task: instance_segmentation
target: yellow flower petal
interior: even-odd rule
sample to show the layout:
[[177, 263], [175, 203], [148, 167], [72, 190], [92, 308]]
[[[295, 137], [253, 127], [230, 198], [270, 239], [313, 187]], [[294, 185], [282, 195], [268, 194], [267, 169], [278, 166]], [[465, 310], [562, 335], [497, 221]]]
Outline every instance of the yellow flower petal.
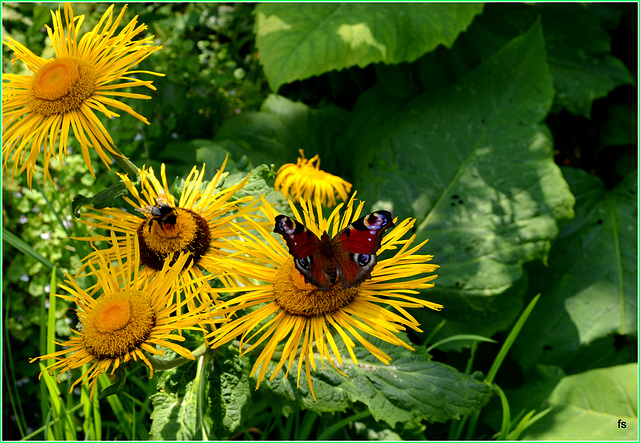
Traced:
[[[117, 18], [113, 21], [113, 5], [105, 12], [97, 25], [78, 42], [78, 34], [85, 16], [75, 16], [71, 6], [68, 2], [64, 7], [64, 22], [60, 9], [51, 12], [54, 28], [46, 27], [56, 56], [48, 61], [37, 56], [24, 46], [10, 37], [5, 37], [3, 43], [13, 50], [15, 57], [12, 61], [20, 60], [33, 72], [33, 76], [9, 74], [3, 75], [2, 111], [3, 125], [2, 132], [3, 170], [8, 170], [8, 161], [13, 161], [13, 176], [26, 170], [28, 184], [30, 188], [36, 163], [42, 146], [45, 178], [49, 177], [48, 168], [51, 157], [55, 157], [55, 144], [58, 131], [62, 130], [58, 151], [61, 162], [63, 154], [68, 156], [67, 145], [70, 126], [81, 147], [81, 151], [90, 173], [94, 174], [89, 155], [89, 148], [95, 149], [104, 163], [109, 167], [113, 141], [92, 109], [99, 111], [110, 118], [119, 115], [107, 109], [105, 105], [127, 112], [147, 124], [147, 119], [137, 113], [129, 106], [108, 96], [145, 99], [150, 97], [138, 94], [112, 92], [115, 88], [144, 86], [155, 90], [151, 82], [132, 79], [129, 75], [145, 71], [133, 71], [131, 68], [162, 47], [153, 44], [153, 37], [139, 38], [139, 34], [146, 30], [146, 25], [137, 25], [136, 17], [115, 36], [126, 9], [126, 4]], [[155, 75], [164, 74], [146, 72]]]
[[[242, 261], [230, 259], [227, 264], [232, 271], [248, 278], [260, 280], [264, 283], [250, 286], [239, 285], [214, 290], [220, 292], [243, 292], [234, 298], [217, 306], [213, 315], [238, 316], [207, 335], [214, 349], [241, 335], [240, 346], [243, 354], [263, 345], [252, 370], [252, 375], [257, 373], [257, 388], [267, 374], [269, 361], [278, 361], [269, 378], [273, 379], [285, 365], [287, 374], [294, 360], [298, 359], [298, 381], [304, 365], [311, 393], [315, 396], [310, 375], [316, 368], [316, 350], [323, 368], [325, 357], [329, 364], [345, 375], [338, 367], [343, 361], [333, 334], [338, 333], [352, 360], [357, 365], [357, 359], [353, 350], [358, 342], [385, 364], [390, 364], [390, 357], [365, 338], [362, 332], [394, 345], [413, 349], [395, 334], [408, 328], [420, 331], [418, 321], [408, 313], [407, 308], [443, 309], [441, 305], [416, 297], [419, 291], [433, 286], [432, 282], [437, 276], [431, 273], [439, 266], [429, 263], [433, 256], [416, 254], [423, 243], [411, 248], [414, 237], [406, 238], [413, 225], [414, 220], [406, 220], [399, 223], [383, 238], [381, 249], [394, 254], [378, 262], [372, 272], [372, 278], [353, 288], [343, 289], [338, 282], [328, 290], [322, 291], [307, 283], [294, 266], [286, 245], [268, 229], [252, 220], [248, 220], [249, 226], [236, 226], [240, 239], [228, 239], [229, 246], [245, 255]], [[322, 214], [322, 203], [318, 197], [313, 205], [308, 199], [300, 199], [301, 213], [291, 204], [296, 219], [317, 235], [327, 232], [333, 236], [361, 214], [363, 203], [356, 205], [352, 196], [341, 218], [337, 207], [326, 220]], [[277, 215], [270, 204], [263, 199], [260, 210], [272, 223]], [[276, 356], [276, 349], [280, 349], [280, 356]]]
[[[176, 303], [182, 292], [186, 303], [197, 296], [200, 289], [187, 283], [181, 282], [175, 278], [185, 265], [188, 259], [186, 255], [180, 256], [173, 267], [166, 266], [151, 279], [139, 274], [137, 262], [120, 262], [120, 266], [113, 267], [106, 255], [100, 255], [95, 262], [94, 274], [98, 279], [99, 296], [95, 298], [79, 286], [77, 282], [67, 275], [66, 284], [61, 285], [70, 295], [60, 295], [64, 298], [73, 298], [78, 306], [78, 318], [82, 326], [80, 330], [73, 330], [70, 339], [60, 344], [65, 349], [31, 359], [31, 361], [52, 359], [56, 360], [43, 370], [51, 373], [58, 371], [60, 375], [67, 370], [79, 368], [88, 363], [93, 363], [71, 386], [70, 393], [78, 383], [89, 383], [93, 399], [98, 376], [112, 368], [111, 374], [123, 363], [141, 360], [150, 370], [150, 377], [153, 377], [153, 367], [142, 351], [159, 355], [163, 353], [158, 347], [168, 348], [187, 358], [194, 359], [190, 351], [173, 342], [183, 340], [172, 331], [193, 327], [201, 322], [207, 314], [208, 305], [202, 305], [196, 309], [183, 314], [178, 310], [164, 308]], [[138, 239], [129, 235], [125, 240], [134, 246]]]
[[314, 201], [317, 199], [325, 206], [334, 206], [336, 203], [336, 194], [344, 201], [346, 201], [352, 185], [341, 178], [320, 170], [320, 162], [318, 154], [309, 160], [305, 158], [302, 148], [300, 151], [301, 156], [298, 160], [297, 164], [286, 164], [279, 168], [274, 186], [276, 190], [281, 191], [284, 196], [297, 200], [301, 198]]

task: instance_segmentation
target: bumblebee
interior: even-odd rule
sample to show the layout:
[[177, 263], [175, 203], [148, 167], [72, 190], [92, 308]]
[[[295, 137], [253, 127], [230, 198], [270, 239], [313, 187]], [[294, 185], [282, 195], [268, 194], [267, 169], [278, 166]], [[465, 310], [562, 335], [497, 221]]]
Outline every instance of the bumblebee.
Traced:
[[175, 226], [177, 219], [177, 215], [176, 208], [172, 207], [170, 203], [167, 199], [163, 189], [156, 200], [157, 204], [154, 206], [148, 206], [141, 208], [136, 208], [136, 211], [152, 216], [150, 217], [148, 231], [150, 234], [154, 221], [158, 223], [162, 231], [166, 233], [165, 229], [171, 230]]

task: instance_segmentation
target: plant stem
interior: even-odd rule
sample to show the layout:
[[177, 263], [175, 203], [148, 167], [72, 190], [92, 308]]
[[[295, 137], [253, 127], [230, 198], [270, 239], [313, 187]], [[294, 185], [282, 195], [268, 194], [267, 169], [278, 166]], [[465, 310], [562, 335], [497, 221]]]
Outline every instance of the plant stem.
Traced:
[[[176, 358], [172, 360], [165, 360], [159, 359], [152, 355], [147, 355], [149, 362], [153, 365], [154, 369], [159, 370], [166, 370], [174, 368], [180, 366], [185, 363], [192, 360], [181, 356]], [[196, 359], [200, 357], [206, 353], [209, 349], [207, 345], [204, 343], [195, 350], [191, 352], [194, 358]]]
[[111, 148], [117, 153], [112, 156], [114, 160], [129, 176], [132, 181], [135, 181], [135, 178], [138, 173], [138, 167], [134, 164], [127, 158], [122, 153], [115, 145], [111, 144]]

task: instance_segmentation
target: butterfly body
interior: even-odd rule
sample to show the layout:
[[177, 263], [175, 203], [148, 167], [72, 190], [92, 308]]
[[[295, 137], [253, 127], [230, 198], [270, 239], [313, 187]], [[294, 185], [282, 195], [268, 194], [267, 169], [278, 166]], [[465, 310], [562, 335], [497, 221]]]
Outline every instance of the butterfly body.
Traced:
[[304, 277], [306, 282], [312, 284], [321, 290], [329, 289], [336, 281], [340, 282], [344, 289], [360, 285], [364, 280], [371, 277], [371, 272], [377, 261], [376, 251], [380, 248], [382, 237], [386, 229], [394, 226], [391, 214], [387, 211], [378, 211], [367, 215], [353, 222], [331, 239], [326, 232], [319, 238], [303, 225], [284, 215], [278, 215], [275, 220], [275, 226], [274, 231], [282, 235], [293, 257], [296, 268]]

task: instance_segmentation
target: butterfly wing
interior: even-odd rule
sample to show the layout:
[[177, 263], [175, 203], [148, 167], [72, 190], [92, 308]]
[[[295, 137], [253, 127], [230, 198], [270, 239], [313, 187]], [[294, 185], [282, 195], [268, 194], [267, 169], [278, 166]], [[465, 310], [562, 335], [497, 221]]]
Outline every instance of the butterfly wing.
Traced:
[[337, 251], [335, 258], [337, 277], [344, 289], [357, 286], [366, 279], [371, 278], [371, 273], [377, 261], [376, 253], [380, 247], [384, 232], [389, 228], [394, 226], [391, 213], [383, 210], [368, 214], [353, 222], [334, 237], [333, 242]]
[[294, 258], [294, 263], [296, 268], [305, 278], [306, 282], [312, 284], [321, 289], [328, 289], [331, 284], [329, 277], [323, 270], [324, 257], [320, 253], [320, 246], [321, 242], [316, 235], [311, 232], [302, 224], [297, 222], [289, 217], [282, 215], [278, 215], [275, 220], [275, 225], [274, 232], [281, 234], [287, 245], [291, 254]]

